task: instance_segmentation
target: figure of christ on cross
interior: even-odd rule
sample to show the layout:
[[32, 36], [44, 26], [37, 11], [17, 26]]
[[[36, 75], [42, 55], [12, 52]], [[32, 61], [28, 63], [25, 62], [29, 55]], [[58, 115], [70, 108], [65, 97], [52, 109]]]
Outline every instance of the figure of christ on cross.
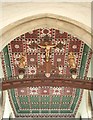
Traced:
[[49, 45], [48, 42], [45, 42], [45, 45], [37, 45], [41, 48], [44, 48], [45, 50], [46, 62], [48, 62], [49, 61], [49, 57], [50, 49], [54, 47], [56, 47], [56, 45]]

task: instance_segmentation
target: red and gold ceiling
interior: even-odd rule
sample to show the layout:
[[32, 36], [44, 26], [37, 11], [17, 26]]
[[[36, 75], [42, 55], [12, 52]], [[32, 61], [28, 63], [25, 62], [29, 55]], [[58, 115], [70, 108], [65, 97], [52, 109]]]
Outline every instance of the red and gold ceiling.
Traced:
[[[37, 75], [45, 75], [46, 71], [50, 73], [53, 77], [53, 75], [59, 76], [57, 75], [68, 75], [69, 77], [70, 73], [68, 63], [68, 56], [69, 52], [73, 52], [75, 55], [75, 60], [77, 67], [77, 75], [81, 77], [87, 76], [89, 66], [92, 54], [92, 50], [81, 40], [74, 36], [68, 33], [63, 31], [63, 32], [56, 29], [50, 28], [52, 29], [44, 28], [40, 28], [26, 33], [21, 35], [13, 40], [3, 49], [2, 62], [3, 67], [4, 75], [9, 77], [18, 75], [18, 67], [19, 59], [20, 55], [25, 53], [26, 55], [26, 63], [25, 74], [34, 76]], [[75, 117], [75, 115], [79, 106], [82, 96], [83, 90], [74, 88], [66, 87], [58, 87], [44, 86], [42, 87], [34, 87], [18, 88], [9, 90], [9, 96], [11, 104], [15, 113], [16, 117], [45, 117], [43, 116], [50, 117]], [[38, 45], [42, 43], [43, 44], [44, 42], [48, 42], [52, 44], [56, 44], [61, 43], [64, 45], [50, 49], [50, 60], [48, 65], [46, 64], [45, 59], [45, 50], [35, 45], [36, 44]]]

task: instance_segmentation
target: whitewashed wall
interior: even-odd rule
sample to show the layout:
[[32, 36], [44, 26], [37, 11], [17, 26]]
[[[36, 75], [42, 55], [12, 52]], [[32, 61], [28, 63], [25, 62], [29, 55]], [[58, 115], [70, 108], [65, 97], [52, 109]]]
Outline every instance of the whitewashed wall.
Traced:
[[[18, 20], [22, 20], [20, 19], [25, 18], [29, 16], [37, 15], [43, 13], [51, 13], [63, 16], [65, 16], [81, 23], [82, 23], [87, 26], [91, 27], [91, 3], [85, 2], [86, 3], [78, 2], [69, 3], [71, 2], [64, 3], [66, 2], [58, 3], [51, 2], [49, 3], [45, 3], [41, 2], [43, 3], [25, 2], [13, 3], [9, 2], [11, 3], [1, 3], [1, 7], [2, 13], [0, 19], [0, 29], [8, 25], [13, 23]], [[87, 15], [87, 20], [86, 18]]]

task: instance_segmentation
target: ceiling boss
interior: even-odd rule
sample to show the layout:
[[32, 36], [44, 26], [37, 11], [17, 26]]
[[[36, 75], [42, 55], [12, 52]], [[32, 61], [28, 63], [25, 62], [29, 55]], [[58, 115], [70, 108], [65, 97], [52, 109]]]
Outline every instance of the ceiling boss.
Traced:
[[22, 54], [21, 54], [19, 58], [18, 70], [19, 74], [19, 78], [22, 79], [24, 77], [26, 64], [26, 53]]

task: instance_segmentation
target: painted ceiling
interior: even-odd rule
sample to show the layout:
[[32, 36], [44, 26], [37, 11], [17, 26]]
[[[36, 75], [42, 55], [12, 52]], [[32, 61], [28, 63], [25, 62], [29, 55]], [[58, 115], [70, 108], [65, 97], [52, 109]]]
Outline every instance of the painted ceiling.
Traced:
[[[66, 75], [70, 75], [68, 63], [68, 56], [69, 52], [73, 52], [75, 56], [75, 60], [77, 67], [77, 73], [79, 77], [82, 77], [87, 76], [89, 65], [91, 58], [92, 54], [92, 50], [81, 40], [74, 36], [66, 32], [57, 30], [58, 29], [50, 28], [39, 28], [41, 29], [36, 29], [21, 35], [13, 40], [6, 46], [5, 47], [2, 52], [2, 62], [3, 70], [5, 77], [9, 77], [18, 75], [18, 67], [19, 59], [20, 55], [25, 53], [26, 55], [26, 68], [25, 74], [34, 76], [37, 75], [44, 75], [47, 71], [51, 73], [51, 75], [57, 75], [55, 76], [61, 75], [59, 76]], [[75, 115], [77, 111], [82, 98], [83, 90], [74, 88], [66, 87], [58, 87], [44, 86], [42, 87], [32, 87], [18, 88], [9, 90], [9, 96], [10, 102], [16, 117], [75, 117]], [[60, 45], [50, 49], [50, 60], [49, 65], [46, 64], [45, 59], [45, 51], [44, 49], [37, 46], [36, 47], [36, 43], [37, 45], [45, 43], [46, 42], [53, 44], [56, 44], [61, 43]]]

